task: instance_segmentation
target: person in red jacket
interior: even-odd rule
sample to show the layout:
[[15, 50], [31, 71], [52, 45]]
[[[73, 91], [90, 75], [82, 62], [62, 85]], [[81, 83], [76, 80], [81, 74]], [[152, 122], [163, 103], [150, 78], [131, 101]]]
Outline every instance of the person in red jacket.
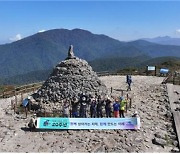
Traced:
[[115, 101], [113, 105], [114, 117], [119, 118], [119, 115], [120, 105], [117, 98], [116, 100], [115, 98]]

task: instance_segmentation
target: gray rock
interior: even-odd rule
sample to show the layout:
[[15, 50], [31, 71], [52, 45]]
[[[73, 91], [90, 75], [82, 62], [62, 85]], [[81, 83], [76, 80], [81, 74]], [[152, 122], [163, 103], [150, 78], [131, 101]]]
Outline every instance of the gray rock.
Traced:
[[154, 138], [152, 141], [153, 144], [162, 146], [164, 149], [164, 146], [168, 145], [167, 144], [166, 140], [165, 140], [158, 138]]
[[165, 115], [167, 118], [171, 118], [172, 117], [172, 113], [169, 111], [167, 111]]
[[169, 135], [169, 138], [173, 140], [176, 140], [177, 138], [177, 136], [175, 135]]
[[165, 134], [164, 134], [161, 132], [157, 132], [154, 134], [156, 138], [166, 139], [165, 138]]
[[178, 142], [177, 141], [173, 141], [173, 145], [177, 147], [178, 146]]

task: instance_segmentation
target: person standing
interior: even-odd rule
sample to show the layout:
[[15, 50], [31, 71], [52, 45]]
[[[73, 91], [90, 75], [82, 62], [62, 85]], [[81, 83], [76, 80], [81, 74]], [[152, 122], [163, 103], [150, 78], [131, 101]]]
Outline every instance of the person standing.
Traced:
[[103, 101], [102, 101], [100, 96], [99, 95], [97, 102], [97, 108], [96, 106], [97, 115], [98, 119], [100, 116], [102, 119], [103, 116], [102, 111]]
[[80, 97], [79, 104], [80, 102], [80, 117], [82, 118], [86, 118], [87, 116], [86, 112], [87, 106], [87, 101], [88, 99], [87, 94], [86, 96], [84, 92]]
[[36, 114], [33, 114], [32, 118], [31, 118], [29, 123], [28, 124], [29, 129], [30, 127], [30, 131], [35, 131], [35, 130], [37, 126], [37, 118]]
[[125, 118], [124, 114], [125, 108], [125, 106], [127, 102], [127, 100], [126, 100], [122, 97], [120, 97], [120, 111], [119, 109], [120, 119], [121, 117]]
[[63, 106], [63, 117], [69, 117], [70, 112], [70, 108], [69, 103], [65, 98]]
[[111, 101], [109, 97], [106, 99], [105, 109], [106, 113], [106, 117], [112, 117], [111, 114], [112, 110], [111, 109]]
[[117, 98], [116, 98], [114, 103], [113, 106], [114, 116], [115, 118], [119, 118], [119, 115], [120, 105]]
[[97, 107], [96, 101], [93, 97], [91, 102], [90, 109], [90, 114], [91, 118], [95, 118], [96, 116], [96, 105]]
[[126, 82], [128, 85], [127, 91], [129, 91], [130, 90], [131, 92], [131, 86], [132, 80], [131, 75], [127, 75], [126, 78]]
[[73, 97], [72, 106], [72, 116], [73, 118], [77, 118], [78, 116], [78, 102], [75, 97], [74, 99]]

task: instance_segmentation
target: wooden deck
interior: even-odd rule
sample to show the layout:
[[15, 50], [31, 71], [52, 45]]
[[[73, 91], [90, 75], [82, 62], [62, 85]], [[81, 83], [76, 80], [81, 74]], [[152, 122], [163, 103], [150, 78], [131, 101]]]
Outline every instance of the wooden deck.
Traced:
[[173, 114], [174, 121], [176, 129], [176, 133], [178, 138], [178, 144], [179, 142], [178, 146], [180, 150], [180, 111], [176, 111], [177, 108], [179, 108], [179, 104], [175, 104], [174, 102], [178, 100], [175, 99], [177, 99], [174, 93], [174, 85], [172, 84], [167, 84], [168, 97], [169, 97], [170, 104], [171, 110]]
[[178, 137], [179, 148], [180, 150], [180, 112], [176, 111], [174, 111], [173, 114], [175, 124], [176, 128], [176, 132]]

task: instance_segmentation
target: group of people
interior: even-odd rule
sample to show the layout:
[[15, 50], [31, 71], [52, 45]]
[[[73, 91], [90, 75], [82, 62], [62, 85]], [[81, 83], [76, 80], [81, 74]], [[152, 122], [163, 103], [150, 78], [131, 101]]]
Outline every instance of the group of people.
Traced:
[[124, 97], [116, 98], [114, 102], [113, 103], [109, 97], [108, 97], [104, 99], [101, 98], [101, 96], [93, 97], [89, 96], [84, 93], [82, 93], [78, 101], [75, 97], [72, 101], [64, 100], [63, 107], [63, 117], [71, 117], [75, 118], [79, 117], [84, 118], [89, 117], [93, 118], [112, 117], [116, 117], [116, 118], [120, 117], [125, 118], [124, 113], [127, 102], [127, 99], [122, 98]]
[[[84, 118], [89, 117], [93, 118], [112, 117], [125, 117], [124, 113], [125, 111], [125, 107], [127, 103], [127, 99], [126, 99], [122, 97], [116, 98], [113, 103], [109, 97], [105, 98], [107, 99], [102, 99], [101, 96], [97, 96], [97, 94], [95, 97], [89, 96], [83, 93], [80, 96], [79, 101], [78, 99], [77, 101], [75, 97], [72, 101], [64, 100], [63, 107], [63, 116], [66, 117], [80, 117]], [[126, 82], [128, 85], [127, 91], [130, 90], [131, 92], [131, 86], [132, 80], [131, 75], [127, 75], [126, 78]], [[103, 112], [104, 110], [105, 112], [105, 113]]]

